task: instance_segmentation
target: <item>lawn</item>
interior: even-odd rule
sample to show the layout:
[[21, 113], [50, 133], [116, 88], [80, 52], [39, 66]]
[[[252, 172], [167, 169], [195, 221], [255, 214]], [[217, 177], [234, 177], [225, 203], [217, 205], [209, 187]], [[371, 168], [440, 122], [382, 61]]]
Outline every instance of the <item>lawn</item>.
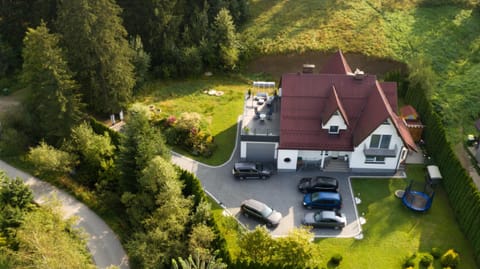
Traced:
[[[450, 138], [457, 142], [464, 138], [464, 134], [474, 131], [473, 122], [480, 112], [480, 108], [476, 105], [480, 100], [480, 93], [477, 89], [476, 79], [480, 73], [480, 15], [478, 11], [454, 6], [449, 6], [429, 8], [416, 6], [417, 0], [393, 1], [376, 1], [354, 0], [350, 1], [282, 0], [278, 1], [252, 0], [250, 4], [253, 19], [241, 29], [241, 35], [247, 47], [251, 50], [250, 55], [272, 55], [298, 53], [313, 51], [332, 51], [340, 48], [345, 52], [356, 52], [379, 57], [384, 57], [408, 63], [420, 57], [425, 58], [431, 65], [436, 75], [434, 79], [435, 89], [431, 94], [433, 101], [438, 104], [448, 128]], [[465, 133], [458, 132], [461, 128], [465, 129]]]
[[[143, 87], [141, 92], [137, 96], [136, 101], [149, 106], [152, 105], [161, 111], [159, 116], [163, 118], [171, 115], [178, 116], [183, 112], [196, 112], [201, 114], [208, 123], [209, 132], [215, 137], [215, 143], [218, 147], [211, 158], [206, 158], [195, 156], [191, 156], [190, 153], [180, 148], [174, 148], [174, 150], [208, 164], [213, 165], [218, 165], [223, 163], [229, 159], [235, 146], [235, 142], [237, 123], [238, 117], [243, 113], [244, 97], [252, 83], [251, 79], [238, 76], [222, 76], [205, 77], [197, 79], [189, 79], [184, 81], [154, 82], [149, 83]], [[224, 92], [223, 96], [211, 96], [203, 92], [210, 89]]]
[[[424, 213], [413, 212], [405, 207], [398, 198], [394, 197], [394, 191], [398, 189], [404, 189], [411, 178], [423, 183], [423, 165], [408, 166], [407, 173], [409, 179], [352, 179], [352, 186], [355, 194], [359, 193], [362, 203], [357, 206], [359, 214], [364, 216], [366, 223], [363, 227], [364, 240], [350, 239], [324, 239], [316, 242], [319, 252], [320, 264], [325, 264], [333, 254], [339, 253], [344, 256], [340, 268], [400, 268], [407, 257], [415, 253], [423, 253], [430, 252], [433, 247], [440, 248], [443, 252], [450, 248], [457, 250], [460, 254], [461, 263], [459, 268], [476, 268], [471, 247], [456, 223], [453, 212], [449, 205], [447, 195], [441, 186], [437, 187], [432, 207], [428, 212]], [[420, 255], [417, 256], [415, 268], [421, 268], [418, 263]], [[433, 268], [442, 268], [436, 260]]]

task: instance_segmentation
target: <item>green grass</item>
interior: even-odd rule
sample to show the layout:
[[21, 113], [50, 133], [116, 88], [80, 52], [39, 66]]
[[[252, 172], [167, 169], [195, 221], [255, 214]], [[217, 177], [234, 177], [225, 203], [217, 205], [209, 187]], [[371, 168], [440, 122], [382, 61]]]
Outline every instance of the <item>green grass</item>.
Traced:
[[[427, 213], [417, 213], [406, 208], [399, 199], [394, 196], [394, 191], [398, 189], [404, 189], [411, 178], [421, 183], [424, 181], [423, 166], [408, 166], [408, 179], [352, 179], [353, 193], [359, 193], [362, 203], [357, 206], [360, 215], [364, 214], [367, 223], [362, 226], [364, 236], [363, 240], [349, 239], [339, 239], [335, 238], [318, 240], [316, 243], [318, 247], [318, 259], [314, 264], [326, 265], [331, 256], [336, 253], [340, 253], [344, 256], [340, 268], [401, 268], [405, 258], [415, 253], [428, 253], [433, 247], [437, 247], [444, 251], [452, 247], [461, 253], [461, 264], [458, 268], [476, 268], [471, 247], [456, 223], [445, 192], [441, 187], [437, 188], [432, 208]], [[433, 268], [441, 268], [440, 263], [436, 261]], [[421, 268], [418, 264], [419, 258], [416, 258], [416, 268]]]
[[452, 6], [429, 8], [416, 6], [420, 1], [415, 0], [397, 1], [375, 1], [367, 0], [333, 1], [300, 0], [295, 1], [251, 0], [252, 20], [241, 30], [242, 38], [246, 43], [251, 55], [272, 55], [310, 51], [332, 51], [340, 48], [345, 52], [358, 52], [367, 55], [389, 58], [408, 63], [421, 55], [431, 62], [432, 67], [438, 77], [434, 79], [436, 83], [432, 98], [436, 103], [441, 104], [449, 132], [449, 137], [454, 141], [460, 141], [464, 135], [459, 129], [464, 129], [468, 132], [475, 132], [473, 122], [480, 112], [480, 108], [476, 105], [480, 100], [480, 93], [477, 89], [476, 79], [480, 73], [480, 15], [478, 11]]
[[[236, 76], [216, 76], [212, 77], [205, 77], [197, 79], [191, 79], [184, 81], [156, 82], [152, 82], [144, 86], [142, 91], [137, 97], [136, 101], [146, 105], [153, 105], [157, 108], [161, 109], [160, 117], [167, 117], [171, 115], [179, 116], [183, 112], [196, 112], [201, 114], [208, 124], [208, 130], [214, 137], [217, 148], [213, 155], [209, 158], [195, 156], [191, 156], [190, 153], [180, 148], [174, 148], [176, 151], [200, 161], [212, 165], [218, 165], [223, 163], [229, 159], [235, 145], [235, 141], [238, 115], [239, 117], [243, 112], [243, 98], [247, 91], [251, 86], [251, 81], [247, 78]], [[223, 96], [209, 96], [202, 91], [212, 89], [225, 92]]]

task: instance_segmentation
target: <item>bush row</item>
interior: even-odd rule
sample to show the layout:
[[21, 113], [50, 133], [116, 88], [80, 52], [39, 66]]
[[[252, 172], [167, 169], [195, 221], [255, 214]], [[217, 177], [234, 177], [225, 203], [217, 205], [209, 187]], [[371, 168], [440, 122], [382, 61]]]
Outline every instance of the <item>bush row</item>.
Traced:
[[443, 184], [448, 194], [449, 200], [459, 224], [465, 235], [469, 239], [474, 251], [476, 263], [480, 265], [480, 217], [480, 194], [472, 179], [463, 167], [453, 150], [452, 144], [448, 141], [441, 117], [435, 112], [426, 93], [433, 91], [431, 84], [421, 82], [431, 80], [419, 72], [412, 72], [412, 70], [419, 70], [417, 68], [410, 66], [411, 72], [409, 76], [409, 86], [404, 96], [405, 102], [415, 107], [421, 116], [423, 122], [426, 126], [423, 135], [428, 153], [438, 165], [443, 177]]
[[118, 132], [109, 128], [109, 127], [93, 118], [94, 117], [89, 117], [89, 121], [90, 125], [95, 133], [102, 135], [106, 132], [108, 133], [114, 145], [117, 146], [121, 143], [120, 142], [121, 133]]

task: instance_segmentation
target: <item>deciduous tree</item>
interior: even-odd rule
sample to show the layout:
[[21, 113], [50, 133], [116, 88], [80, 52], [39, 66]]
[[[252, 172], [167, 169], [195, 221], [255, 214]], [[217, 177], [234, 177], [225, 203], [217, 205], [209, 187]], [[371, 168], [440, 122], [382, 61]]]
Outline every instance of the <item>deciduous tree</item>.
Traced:
[[42, 141], [37, 147], [31, 148], [28, 154], [27, 158], [34, 166], [36, 171], [36, 175], [43, 177], [55, 177], [71, 171], [74, 166], [75, 162], [75, 156], [64, 151], [55, 148], [49, 145]]
[[35, 210], [26, 215], [25, 219], [20, 227], [17, 231], [16, 238], [19, 244], [18, 251], [14, 252], [13, 256], [16, 261], [15, 268], [48, 268], [55, 269], [68, 268], [91, 269], [96, 268], [92, 263], [92, 259], [87, 251], [84, 239], [80, 232], [72, 227], [74, 223], [72, 219], [64, 221], [60, 213], [58, 208], [46, 206]]
[[115, 151], [115, 147], [112, 142], [108, 133], [101, 135], [95, 133], [92, 128], [87, 122], [84, 122], [72, 129], [70, 140], [63, 146], [68, 152], [76, 154], [79, 158], [77, 176], [87, 186], [91, 188], [101, 179], [104, 178], [104, 173], [112, 168], [114, 155]]

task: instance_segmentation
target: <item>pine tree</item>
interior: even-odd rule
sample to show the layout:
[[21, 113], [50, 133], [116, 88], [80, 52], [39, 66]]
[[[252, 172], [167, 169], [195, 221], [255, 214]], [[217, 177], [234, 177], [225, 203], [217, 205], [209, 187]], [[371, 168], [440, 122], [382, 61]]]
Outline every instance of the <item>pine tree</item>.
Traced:
[[59, 37], [55, 34], [51, 34], [43, 21], [41, 25], [34, 29], [29, 29], [24, 40], [23, 59], [24, 59], [23, 68], [21, 76], [22, 82], [29, 91], [29, 97], [26, 103], [26, 108], [30, 118], [32, 133], [38, 135], [38, 139], [43, 138], [51, 144], [57, 143], [60, 139], [65, 137], [69, 134], [71, 127], [75, 125], [82, 116], [81, 110], [82, 106], [78, 93], [78, 85], [72, 78], [72, 74], [67, 65], [67, 63], [64, 59], [64, 54], [59, 45]]
[[69, 61], [73, 70], [77, 73], [76, 77], [81, 85], [86, 103], [96, 112], [111, 113], [117, 112], [124, 108], [131, 98], [132, 90], [135, 84], [134, 67], [132, 63], [133, 51], [130, 47], [126, 38], [127, 34], [120, 17], [121, 10], [114, 0], [65, 0], [60, 5], [58, 11], [57, 27], [63, 35], [63, 40], [68, 50]]
[[233, 20], [228, 10], [224, 8], [219, 11], [219, 12], [215, 19], [214, 26], [215, 44], [218, 50], [218, 56], [220, 61], [220, 65], [225, 69], [234, 69], [239, 57], [238, 40], [237, 34]]

